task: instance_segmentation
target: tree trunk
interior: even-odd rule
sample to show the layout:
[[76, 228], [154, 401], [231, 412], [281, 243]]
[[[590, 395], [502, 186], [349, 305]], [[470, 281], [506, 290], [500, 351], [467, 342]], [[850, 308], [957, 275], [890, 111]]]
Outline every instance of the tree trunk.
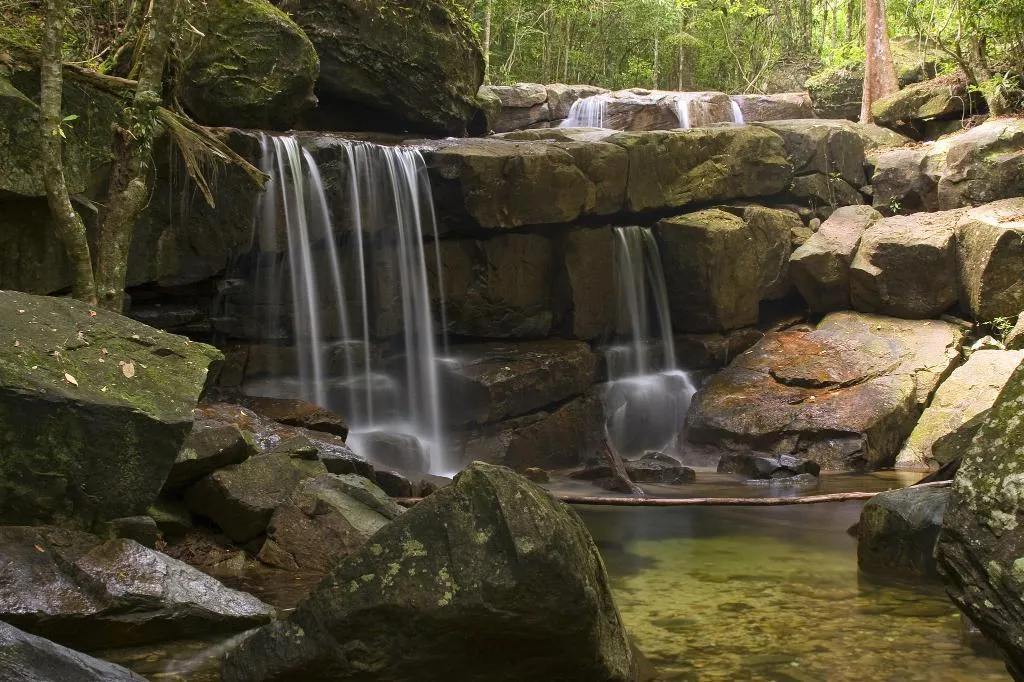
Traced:
[[868, 124], [872, 121], [871, 108], [874, 102], [898, 91], [899, 86], [890, 51], [884, 0], [865, 0], [866, 46], [865, 72], [860, 121]]
[[114, 160], [105, 210], [100, 224], [97, 260], [97, 290], [100, 306], [121, 313], [124, 300], [124, 289], [128, 255], [135, 225], [150, 196], [152, 180], [151, 153], [158, 126], [157, 109], [161, 102], [162, 78], [170, 41], [170, 37], [177, 0], [159, 0], [151, 5], [152, 15], [147, 23], [145, 40], [137, 57], [138, 83], [132, 104], [125, 112], [114, 141]]
[[484, 20], [484, 36], [483, 40], [484, 56], [484, 84], [491, 84], [490, 70], [491, 52], [491, 34], [492, 12], [492, 0], [486, 0]]
[[63, 70], [62, 49], [66, 8], [64, 0], [46, 0], [41, 64], [40, 114], [44, 179], [48, 203], [59, 236], [72, 266], [73, 274], [72, 297], [96, 305], [96, 290], [89, 246], [84, 222], [71, 204], [63, 168], [62, 153], [62, 74]]
[[658, 74], [659, 56], [659, 36], [655, 34], [654, 38], [652, 70], [652, 86], [655, 90], [658, 89], [659, 73]]

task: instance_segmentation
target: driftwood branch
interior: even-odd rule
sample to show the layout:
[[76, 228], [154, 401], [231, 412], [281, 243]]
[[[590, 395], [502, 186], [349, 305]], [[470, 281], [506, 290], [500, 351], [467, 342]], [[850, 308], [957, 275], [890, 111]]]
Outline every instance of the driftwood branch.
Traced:
[[603, 440], [603, 454], [611, 470], [614, 481], [614, 491], [621, 492], [632, 494], [635, 498], [642, 498], [647, 497], [641, 487], [634, 482], [629, 476], [623, 460], [611, 442], [606, 433]]
[[[570, 504], [607, 506], [650, 507], [719, 506], [776, 506], [799, 505], [865, 500], [885, 491], [876, 492], [849, 492], [797, 497], [745, 498], [672, 498], [626, 497], [571, 495], [553, 495], [557, 500]], [[919, 488], [941, 488], [950, 486], [953, 481], [936, 481], [909, 486]], [[425, 498], [395, 498], [398, 504], [411, 507]]]

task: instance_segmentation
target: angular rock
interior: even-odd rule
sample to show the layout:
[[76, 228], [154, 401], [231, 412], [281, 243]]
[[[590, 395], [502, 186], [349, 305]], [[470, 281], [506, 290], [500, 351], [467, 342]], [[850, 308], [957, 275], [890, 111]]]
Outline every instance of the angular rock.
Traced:
[[872, 208], [864, 206], [851, 206], [837, 209], [805, 243], [794, 251], [790, 258], [790, 276], [796, 287], [813, 312], [822, 313], [851, 308], [849, 269], [864, 231], [883, 217]]
[[956, 243], [954, 237], [959, 211], [937, 213], [919, 213], [908, 216], [895, 216], [876, 222], [864, 231], [850, 269], [851, 301], [856, 310], [907, 318], [936, 318], [958, 302]]
[[243, 431], [235, 424], [225, 424], [209, 420], [200, 420], [194, 423], [192, 430], [182, 446], [163, 486], [163, 490], [170, 493], [177, 493], [214, 471], [228, 466], [241, 463], [257, 452], [258, 448], [251, 433]]
[[587, 341], [609, 336], [616, 328], [616, 309], [608, 302], [616, 300], [617, 293], [615, 279], [612, 275], [615, 271], [615, 234], [611, 227], [574, 229], [567, 234], [563, 243], [563, 267], [556, 272], [555, 305], [559, 320], [558, 327], [566, 335]]
[[816, 173], [845, 181], [855, 189], [867, 184], [864, 173], [864, 144], [859, 135], [850, 130], [845, 122], [813, 119], [774, 121], [758, 125], [781, 135], [796, 177]]
[[[426, 669], [440, 679], [511, 681], [537, 676], [569, 682], [625, 682], [634, 678], [628, 642], [613, 602], [599, 554], [582, 522], [543, 490], [503, 468], [477, 463], [461, 473], [453, 485], [432, 495], [372, 537], [364, 547], [338, 565], [288, 619], [258, 632], [227, 657], [221, 673], [226, 682], [276, 680], [358, 679], [370, 665], [381, 679], [415, 679]], [[483, 646], [501, 640], [501, 647]]]
[[143, 516], [125, 517], [100, 524], [108, 536], [116, 538], [122, 538], [134, 541], [147, 548], [154, 549], [160, 539], [160, 530], [155, 519], [147, 514]]
[[288, 570], [303, 570], [326, 572], [346, 556], [361, 547], [368, 538], [404, 511], [381, 490], [369, 481], [355, 475], [341, 476], [326, 474], [302, 482], [293, 492], [287, 502], [275, 509], [267, 530], [267, 539], [258, 556], [265, 564]]
[[56, 682], [60, 680], [73, 680], [77, 682], [145, 682], [145, 679], [123, 667], [89, 656], [20, 630], [0, 621], [0, 682]]
[[191, 511], [214, 521], [234, 542], [243, 543], [256, 537], [264, 532], [275, 509], [288, 499], [293, 490], [304, 480], [326, 473], [324, 465], [318, 461], [314, 449], [313, 460], [301, 458], [301, 453], [278, 452], [252, 457], [240, 464], [216, 471], [189, 488], [184, 497]]
[[87, 650], [128, 646], [222, 632], [241, 631], [268, 622], [274, 610], [251, 595], [226, 588], [216, 580], [183, 563], [130, 540], [117, 539], [104, 542], [94, 536], [46, 527], [0, 527], [0, 620], [65, 645]]
[[633, 482], [638, 483], [673, 485], [689, 484], [696, 482], [696, 473], [692, 468], [684, 466], [675, 461], [669, 462], [662, 459], [645, 456], [641, 459], [625, 462], [626, 473]]
[[776, 93], [765, 95], [754, 94], [748, 95], [733, 95], [730, 99], [738, 104], [746, 123], [780, 120], [801, 119], [814, 119], [815, 115], [810, 96], [805, 92], [789, 92], [787, 93]]
[[1007, 333], [1004, 342], [1008, 349], [1017, 350], [1024, 349], [1024, 311], [1017, 316], [1016, 322], [1012, 329]]
[[970, 88], [964, 78], [956, 76], [948, 76], [911, 85], [887, 97], [876, 101], [872, 104], [871, 113], [876, 124], [896, 129], [901, 125], [915, 122], [969, 117], [985, 104], [981, 95]]
[[788, 454], [816, 461], [824, 470], [890, 467], [903, 441], [910, 432], [919, 413], [954, 362], [963, 332], [956, 325], [937, 321], [909, 321], [855, 313], [831, 313], [811, 332], [794, 331], [771, 333], [702, 386], [692, 400], [687, 419], [687, 438], [692, 442], [710, 444], [730, 450], [768, 452], [774, 455]]
[[986, 321], [1001, 317], [1012, 318], [1024, 310], [1024, 198], [1002, 200], [970, 210], [960, 220], [956, 230], [961, 305], [978, 321]]
[[497, 132], [506, 132], [526, 128], [537, 123], [551, 120], [552, 116], [547, 101], [547, 89], [543, 85], [527, 83], [519, 83], [514, 85], [504, 86], [483, 86], [498, 98], [502, 106], [501, 112], [495, 121], [493, 128]]
[[785, 297], [790, 291], [791, 287], [788, 273], [790, 256], [793, 250], [792, 241], [792, 233], [804, 226], [798, 215], [792, 211], [755, 206], [749, 206], [744, 209], [742, 216], [753, 241], [759, 263], [758, 270], [761, 275], [760, 295], [762, 300], [777, 300]]
[[896, 459], [897, 466], [912, 467], [948, 463], [948, 459], [938, 459], [933, 452], [932, 446], [941, 438], [952, 433], [980, 414], [990, 409], [998, 395], [1014, 371], [1024, 360], [1024, 351], [980, 350], [972, 353], [964, 364], [953, 371], [949, 378], [942, 382]]
[[945, 167], [945, 156], [949, 141], [939, 141], [928, 146], [907, 148], [886, 149], [872, 156], [871, 160], [875, 170], [871, 178], [872, 204], [878, 211], [888, 214], [938, 211], [938, 184]]
[[184, 65], [180, 95], [185, 106], [196, 119], [204, 124], [248, 128], [290, 129], [304, 110], [315, 104], [313, 89], [319, 70], [319, 60], [312, 43], [288, 15], [265, 0], [213, 0], [205, 4], [205, 11], [191, 18], [203, 37], [187, 53], [188, 57]]
[[525, 339], [546, 337], [553, 323], [552, 287], [554, 251], [552, 241], [538, 234], [503, 234], [487, 240], [444, 240], [441, 245], [446, 318], [449, 333], [468, 337]]
[[573, 157], [576, 164], [595, 187], [595, 202], [592, 212], [596, 215], [608, 215], [624, 211], [627, 192], [628, 168], [629, 164], [628, 155], [624, 149], [616, 145], [593, 140], [554, 141], [552, 145], [566, 151]]
[[589, 393], [549, 411], [543, 411], [486, 426], [467, 435], [463, 447], [463, 461], [482, 460], [520, 470], [534, 467], [549, 470], [576, 466], [599, 447], [603, 431], [604, 416], [600, 401], [595, 394]]
[[532, 412], [582, 394], [594, 383], [597, 359], [587, 343], [553, 339], [539, 342], [486, 344], [459, 346], [452, 349], [453, 364], [447, 367], [443, 380], [444, 393], [452, 398], [447, 401], [446, 416], [452, 424], [482, 424], [500, 421]]
[[351, 130], [352, 122], [372, 130], [415, 131], [432, 134], [461, 135], [474, 125], [478, 110], [475, 97], [483, 78], [483, 57], [468, 16], [439, 0], [396, 0], [383, 11], [379, 5], [356, 0], [279, 0], [275, 3], [289, 14], [309, 37], [320, 57], [320, 73], [316, 88], [320, 103], [319, 121], [341, 130]]
[[1024, 678], [1024, 592], [1024, 527], [1020, 522], [1024, 497], [1021, 486], [1024, 457], [1024, 423], [1020, 416], [1024, 407], [1024, 367], [1018, 367], [999, 396], [964, 456], [957, 474], [935, 553], [940, 574], [953, 601], [1004, 653], [1009, 670], [1015, 679]]
[[720, 368], [726, 365], [737, 356], [761, 340], [764, 334], [758, 328], [749, 327], [737, 329], [723, 334], [678, 334], [673, 338], [678, 365], [686, 369]]
[[757, 251], [750, 231], [742, 218], [718, 209], [709, 209], [659, 221], [655, 229], [664, 268], [673, 328], [680, 331], [703, 332], [719, 332], [754, 324], [758, 318], [758, 304], [761, 299], [763, 275], [760, 269], [761, 256]]
[[215, 370], [223, 357], [217, 349], [156, 330], [107, 311], [92, 311], [82, 302], [0, 291], [0, 432], [5, 440], [0, 452], [0, 521], [10, 523], [42, 522], [57, 519], [86, 527], [96, 521], [141, 514], [154, 501], [192, 424], [192, 410], [204, 390], [210, 370]]
[[863, 65], [857, 64], [844, 64], [824, 69], [814, 74], [806, 80], [805, 85], [813, 102], [814, 111], [817, 116], [824, 119], [844, 119], [857, 120], [860, 114], [864, 80]]
[[247, 397], [245, 402], [248, 407], [261, 416], [285, 425], [303, 427], [307, 429], [335, 435], [343, 439], [348, 435], [348, 427], [343, 418], [317, 405], [303, 400], [282, 398], [258, 397]]
[[490, 87], [486, 85], [482, 85], [478, 90], [476, 98], [478, 104], [484, 112], [486, 119], [486, 128], [485, 132], [493, 132], [500, 116], [502, 112], [502, 104], [500, 98], [491, 91]]
[[786, 478], [804, 474], [816, 476], [820, 473], [820, 465], [816, 462], [787, 455], [770, 456], [750, 452], [746, 453], [731, 453], [722, 455], [717, 467], [717, 473], [739, 474], [748, 479], [769, 479]]
[[595, 95], [608, 93], [608, 89], [587, 85], [568, 85], [557, 83], [546, 86], [547, 100], [552, 120], [559, 120], [564, 119], [568, 116], [571, 106], [576, 100]]
[[798, 204], [808, 206], [819, 218], [827, 218], [838, 208], [843, 206], [860, 205], [864, 203], [864, 199], [860, 192], [844, 180], [819, 173], [813, 173], [809, 175], [795, 177], [789, 192]]
[[946, 169], [939, 183], [939, 204], [942, 209], [981, 204], [1019, 195], [1024, 179], [1024, 120], [1018, 119], [997, 118], [989, 121], [957, 136], [951, 142], [945, 157]]
[[891, 578], [913, 579], [938, 577], [933, 552], [952, 492], [947, 489], [909, 487], [880, 493], [867, 501], [862, 510], [858, 527], [858, 564], [861, 570]]
[[736, 127], [638, 133], [620, 133], [607, 137], [604, 141], [624, 147], [629, 155], [629, 171], [627, 208], [633, 212], [655, 208], [676, 208], [691, 204], [770, 195], [780, 192], [790, 184], [792, 172], [780, 136], [757, 126]]

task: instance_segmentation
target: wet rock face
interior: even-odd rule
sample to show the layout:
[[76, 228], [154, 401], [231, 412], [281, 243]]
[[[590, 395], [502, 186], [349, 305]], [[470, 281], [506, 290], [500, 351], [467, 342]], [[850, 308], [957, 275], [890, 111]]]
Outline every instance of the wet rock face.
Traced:
[[790, 92], [765, 95], [738, 95], [730, 97], [738, 104], [746, 122], [753, 122], [792, 119], [806, 119], [815, 117], [810, 96], [805, 92]]
[[362, 679], [370, 666], [378, 679], [417, 679], [425, 668], [440, 679], [508, 681], [538, 678], [586, 682], [624, 682], [633, 679], [632, 655], [596, 548], [580, 518], [540, 489], [507, 469], [476, 463], [460, 474], [453, 485], [437, 492], [377, 533], [358, 551], [338, 565], [288, 619], [258, 632], [228, 657], [221, 672], [226, 681]]
[[[464, 135], [478, 113], [475, 97], [483, 79], [483, 57], [469, 20], [461, 8], [439, 0], [397, 1], [382, 9], [379, 4], [350, 0], [278, 0], [274, 3], [290, 14], [312, 42], [320, 58], [320, 72], [315, 89], [320, 100], [318, 128], [351, 130], [350, 123], [363, 124], [363, 129], [405, 131], [444, 135]], [[352, 117], [359, 109], [362, 116]]]
[[790, 454], [816, 461], [823, 469], [842, 470], [890, 466], [924, 405], [954, 362], [962, 333], [955, 325], [936, 321], [910, 321], [853, 313], [834, 313], [826, 317], [813, 332], [773, 332], [705, 384], [693, 398], [688, 415], [688, 440], [742, 451], [757, 450], [775, 455]]
[[205, 386], [210, 370], [216, 370], [223, 356], [217, 350], [104, 311], [92, 311], [81, 302], [0, 291], [0, 377], [0, 517], [0, 521], [11, 523], [41, 522], [57, 519], [86, 527], [96, 521], [142, 514], [156, 497], [192, 425], [192, 411]]
[[951, 493], [949, 489], [910, 488], [881, 493], [870, 499], [863, 508], [858, 527], [858, 564], [861, 570], [892, 578], [938, 577], [933, 553]]
[[17, 629], [0, 621], [0, 682], [53, 682], [57, 680], [73, 680], [77, 682], [145, 682], [144, 678], [120, 666], [94, 658]]
[[194, 568], [128, 539], [102, 541], [94, 536], [46, 527], [0, 527], [0, 619], [65, 645], [88, 650], [116, 647], [197, 636], [203, 634], [244, 630], [269, 621], [274, 611], [253, 596], [229, 589]]
[[1021, 482], [1024, 467], [1024, 367], [1018, 367], [997, 399], [963, 457], [936, 549], [936, 559], [948, 593], [960, 609], [992, 640], [1002, 649], [1014, 679], [1024, 679], [1024, 572], [1024, 535]]
[[175, 493], [180, 492], [203, 477], [221, 468], [241, 463], [258, 450], [252, 434], [242, 430], [234, 424], [225, 424], [210, 420], [198, 420], [193, 426], [192, 430], [183, 444], [163, 486], [164, 492]]

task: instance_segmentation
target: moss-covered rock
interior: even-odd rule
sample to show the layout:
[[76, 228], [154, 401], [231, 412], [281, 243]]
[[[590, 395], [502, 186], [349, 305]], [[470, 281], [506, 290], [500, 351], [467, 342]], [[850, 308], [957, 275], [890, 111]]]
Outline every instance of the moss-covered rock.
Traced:
[[463, 135], [469, 127], [483, 128], [482, 117], [476, 98], [483, 76], [483, 55], [465, 8], [448, 0], [386, 0], [380, 3], [363, 0], [276, 0], [276, 4], [291, 15], [311, 39], [322, 62], [316, 90], [321, 103], [317, 122], [324, 125], [364, 124], [375, 130], [413, 131], [430, 134]]
[[363, 680], [369, 667], [378, 680], [420, 679], [426, 669], [432, 678], [477, 682], [517, 682], [527, 679], [559, 680], [563, 682], [626, 682], [635, 678], [628, 641], [612, 598], [601, 557], [580, 518], [537, 486], [506, 469], [476, 462], [457, 477], [454, 484], [438, 491], [378, 532], [359, 550], [333, 569], [288, 620], [262, 629], [228, 656], [221, 673], [226, 681]]
[[880, 125], [894, 128], [920, 121], [927, 121], [969, 117], [983, 108], [984, 101], [980, 94], [970, 88], [965, 80], [952, 75], [912, 85], [873, 103], [871, 112], [873, 120]]
[[860, 114], [862, 97], [864, 72], [862, 64], [848, 63], [824, 68], [808, 78], [804, 84], [812, 100], [815, 114], [821, 118], [841, 118], [857, 120]]
[[0, 522], [17, 523], [61, 520], [84, 526], [96, 521], [142, 514], [156, 497], [192, 424], [192, 411], [205, 386], [210, 371], [216, 369], [223, 356], [217, 350], [104, 311], [92, 311], [81, 302], [0, 291], [0, 465]]
[[1024, 513], [1024, 364], [1015, 370], [964, 455], [954, 483], [953, 493], [936, 549], [936, 558], [948, 592], [957, 605], [1005, 654], [1008, 668], [1016, 681], [1024, 678]]
[[276, 8], [267, 0], [212, 0], [204, 4], [205, 10], [192, 18], [204, 35], [189, 53], [182, 76], [181, 91], [182, 101], [196, 119], [206, 124], [278, 129], [289, 129], [303, 111], [314, 104], [313, 87], [319, 73], [319, 61], [312, 43], [286, 13]]

